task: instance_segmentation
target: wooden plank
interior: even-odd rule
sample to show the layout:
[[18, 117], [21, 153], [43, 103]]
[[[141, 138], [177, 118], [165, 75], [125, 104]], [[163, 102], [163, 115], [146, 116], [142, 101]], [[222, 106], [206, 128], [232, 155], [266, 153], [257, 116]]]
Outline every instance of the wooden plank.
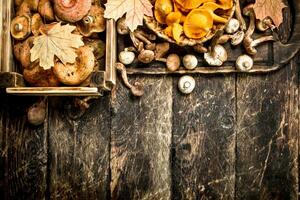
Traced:
[[84, 113], [80, 112], [78, 108], [74, 108], [69, 101], [72, 99], [50, 98], [51, 108], [49, 120], [49, 160], [50, 164], [49, 169], [49, 191], [51, 199], [105, 199], [109, 192], [109, 150], [110, 128], [110, 113], [109, 96], [104, 96], [94, 101], [90, 108]]
[[298, 85], [299, 81], [297, 65], [294, 62], [285, 68], [276, 73], [263, 76], [239, 76], [237, 83], [237, 97], [238, 101], [237, 124], [237, 150], [236, 173], [237, 173], [236, 194], [237, 199], [298, 199], [298, 166], [299, 108], [299, 96]]
[[5, 200], [6, 199], [45, 199], [47, 166], [47, 126], [45, 125], [34, 127], [29, 125], [27, 121], [27, 108], [37, 99], [21, 98], [16, 99], [8, 96], [0, 95], [0, 161], [1, 165], [0, 169], [0, 198]]
[[[234, 199], [235, 173], [235, 80], [235, 76], [225, 76], [219, 75], [217, 76], [195, 76], [196, 83], [196, 87], [193, 93], [189, 95], [183, 95], [178, 92], [174, 93], [173, 97], [174, 101], [173, 108], [173, 154], [172, 163], [173, 199]], [[174, 83], [174, 89], [177, 85], [177, 79]]]
[[170, 151], [172, 128], [172, 79], [161, 77], [142, 77], [134, 80], [142, 81], [145, 85], [145, 93], [143, 97], [139, 98], [132, 97], [128, 90], [121, 84], [117, 85], [116, 99], [113, 105], [111, 144], [111, 198], [114, 199], [170, 199], [171, 193]]
[[25, 83], [22, 75], [18, 73], [14, 72], [0, 72], [0, 88], [17, 87], [21, 87], [25, 86]]

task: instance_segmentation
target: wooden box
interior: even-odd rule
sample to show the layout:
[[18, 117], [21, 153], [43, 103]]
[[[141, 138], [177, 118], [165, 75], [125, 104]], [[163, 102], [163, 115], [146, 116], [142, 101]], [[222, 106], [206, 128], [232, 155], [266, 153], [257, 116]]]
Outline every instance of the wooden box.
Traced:
[[8, 94], [25, 95], [60, 96], [96, 96], [100, 95], [102, 91], [110, 91], [116, 82], [116, 72], [114, 67], [115, 57], [115, 48], [110, 48], [116, 45], [115, 41], [116, 37], [116, 33], [114, 27], [116, 23], [112, 20], [107, 20], [106, 41], [105, 70], [96, 72], [95, 71], [92, 75], [90, 87], [27, 87], [23, 78], [22, 74], [18, 73], [18, 64], [15, 60], [13, 54], [13, 41], [10, 34], [10, 25], [14, 15], [14, 0], [4, 0], [0, 2], [0, 73], [0, 88], [5, 88]]

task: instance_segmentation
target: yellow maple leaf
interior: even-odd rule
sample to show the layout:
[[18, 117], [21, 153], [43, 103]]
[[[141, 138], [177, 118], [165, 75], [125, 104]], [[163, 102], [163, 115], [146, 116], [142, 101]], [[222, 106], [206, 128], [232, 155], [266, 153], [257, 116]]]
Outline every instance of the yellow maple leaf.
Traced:
[[30, 51], [31, 55], [30, 54], [31, 63], [39, 59], [39, 65], [45, 69], [45, 70], [49, 69], [54, 66], [54, 59], [55, 55], [63, 64], [70, 63], [75, 63], [77, 55], [75, 51], [79, 47], [84, 45], [82, 40], [82, 36], [71, 33], [77, 28], [68, 24], [62, 26], [61, 23], [57, 23], [46, 33], [42, 33], [42, 35], [35, 38], [33, 44], [34, 44]]

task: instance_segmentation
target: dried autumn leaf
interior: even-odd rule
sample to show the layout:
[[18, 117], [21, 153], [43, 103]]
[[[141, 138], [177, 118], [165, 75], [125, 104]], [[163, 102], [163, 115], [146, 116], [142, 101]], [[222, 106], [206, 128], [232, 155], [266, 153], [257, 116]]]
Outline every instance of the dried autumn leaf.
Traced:
[[63, 64], [70, 63], [75, 63], [77, 55], [75, 51], [79, 47], [84, 45], [82, 40], [82, 36], [71, 33], [77, 28], [68, 24], [61, 26], [61, 23], [57, 23], [48, 31], [39, 36], [34, 39], [34, 45], [30, 51], [31, 55], [31, 63], [39, 59], [39, 65], [45, 69], [45, 70], [49, 69], [54, 66], [54, 59], [55, 55]]
[[133, 32], [138, 26], [143, 24], [143, 19], [144, 15], [149, 16], [153, 16], [152, 5], [149, 1], [150, 0], [109, 0], [105, 5], [106, 7], [104, 16], [105, 18], [109, 18], [117, 20], [125, 14], [126, 14], [126, 21], [125, 19], [126, 24], [129, 28]]
[[281, 1], [283, 0], [256, 0], [255, 4], [254, 5], [254, 11], [257, 19], [262, 20], [268, 17], [270, 17], [273, 21], [275, 26], [278, 27], [283, 21], [283, 14], [282, 10], [287, 6]]

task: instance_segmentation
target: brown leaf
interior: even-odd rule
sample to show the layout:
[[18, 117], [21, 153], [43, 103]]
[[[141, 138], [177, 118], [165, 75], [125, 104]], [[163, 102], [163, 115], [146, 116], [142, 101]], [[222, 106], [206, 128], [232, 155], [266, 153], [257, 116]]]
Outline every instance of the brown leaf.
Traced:
[[278, 27], [283, 21], [283, 8], [287, 7], [286, 6], [282, 1], [283, 0], [256, 0], [255, 4], [254, 5], [254, 11], [257, 19], [262, 20], [268, 17], [270, 17], [273, 21], [275, 26]]

